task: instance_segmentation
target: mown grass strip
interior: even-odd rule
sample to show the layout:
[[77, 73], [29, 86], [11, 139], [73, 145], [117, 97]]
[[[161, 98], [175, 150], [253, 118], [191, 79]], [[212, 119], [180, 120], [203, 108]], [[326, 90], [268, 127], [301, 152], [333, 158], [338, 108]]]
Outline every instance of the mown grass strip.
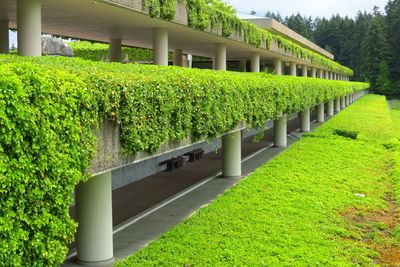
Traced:
[[[116, 266], [300, 266], [338, 266], [371, 265], [380, 254], [362, 240], [361, 234], [350, 227], [346, 215], [353, 211], [361, 213], [377, 210], [383, 210], [387, 207], [386, 196], [388, 192], [389, 175], [387, 171], [390, 166], [392, 155], [381, 143], [390, 139], [390, 131], [392, 124], [385, 98], [377, 96], [366, 96], [318, 130], [318, 135], [302, 139], [276, 158], [260, 168], [247, 178], [173, 229], [129, 258], [116, 264]], [[359, 132], [360, 139], [352, 139], [332, 134], [332, 130], [336, 124], [343, 130], [354, 130]], [[378, 133], [383, 131], [387, 134], [381, 139]]]

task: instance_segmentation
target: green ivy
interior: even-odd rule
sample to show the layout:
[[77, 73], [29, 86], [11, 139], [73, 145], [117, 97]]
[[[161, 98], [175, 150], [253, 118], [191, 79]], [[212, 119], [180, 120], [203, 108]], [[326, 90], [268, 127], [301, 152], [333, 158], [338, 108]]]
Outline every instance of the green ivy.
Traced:
[[52, 57], [22, 57], [10, 56], [0, 56], [0, 195], [0, 261], [8, 266], [26, 265], [31, 266], [51, 266], [60, 264], [67, 253], [67, 244], [73, 240], [76, 225], [69, 217], [68, 211], [74, 186], [85, 178], [84, 171], [88, 166], [95, 148], [95, 138], [92, 131], [103, 120], [114, 120], [120, 129], [123, 149], [128, 154], [144, 151], [154, 152], [169, 140], [182, 140], [191, 134], [195, 140], [215, 138], [236, 127], [240, 122], [246, 122], [249, 127], [262, 127], [268, 119], [275, 118], [280, 111], [291, 113], [352, 92], [368, 88], [369, 84], [308, 78], [270, 75], [262, 73], [241, 73], [145, 65], [95, 62], [74, 58]]

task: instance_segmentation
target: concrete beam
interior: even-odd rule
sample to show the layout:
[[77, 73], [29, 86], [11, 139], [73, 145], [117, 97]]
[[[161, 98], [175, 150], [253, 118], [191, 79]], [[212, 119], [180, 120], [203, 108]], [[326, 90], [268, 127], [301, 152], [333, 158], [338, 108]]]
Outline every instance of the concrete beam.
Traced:
[[300, 115], [301, 123], [300, 131], [303, 132], [309, 132], [310, 130], [310, 108], [307, 108], [303, 110]]
[[41, 0], [17, 0], [17, 22], [18, 36], [17, 34], [18, 42], [18, 54], [22, 56], [42, 56], [41, 45], [41, 29], [42, 25], [41, 20]]
[[237, 132], [230, 133], [222, 137], [222, 177], [240, 177], [241, 175], [241, 131], [235, 131]]
[[8, 54], [9, 52], [9, 21], [7, 20], [0, 20], [0, 54]]
[[163, 28], [154, 28], [153, 31], [153, 63], [156, 65], [164, 66], [168, 66], [168, 33], [167, 29]]
[[287, 147], [287, 114], [282, 114], [273, 122], [274, 142], [274, 147]]
[[121, 61], [122, 51], [122, 40], [120, 39], [110, 39], [109, 46], [109, 61], [112, 62], [119, 62]]
[[260, 72], [260, 57], [259, 53], [253, 52], [251, 55], [251, 72]]
[[323, 123], [325, 120], [324, 107], [325, 105], [326, 104], [322, 103], [317, 106], [317, 123]]
[[78, 224], [77, 239], [77, 260], [79, 264], [90, 266], [99, 266], [110, 265], [114, 262], [113, 249], [113, 234], [112, 211], [112, 181], [111, 172], [108, 172], [91, 178], [85, 183], [79, 184], [76, 189], [76, 211]]
[[297, 64], [293, 62], [290, 62], [290, 76], [297, 76]]
[[173, 54], [173, 65], [175, 66], [179, 66], [183, 67], [183, 50], [181, 49], [177, 49], [179, 50], [175, 50]]
[[217, 70], [226, 70], [226, 45], [222, 43], [219, 43], [215, 45], [214, 56], [214, 69]]
[[274, 70], [276, 75], [282, 75], [282, 60], [280, 59], [275, 59], [274, 62]]

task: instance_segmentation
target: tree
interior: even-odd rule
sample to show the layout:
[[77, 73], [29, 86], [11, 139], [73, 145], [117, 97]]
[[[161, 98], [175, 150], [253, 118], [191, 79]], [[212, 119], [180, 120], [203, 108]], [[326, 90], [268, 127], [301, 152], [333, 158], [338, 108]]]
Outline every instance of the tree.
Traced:
[[[390, 69], [391, 79], [396, 82], [396, 84], [400, 85], [400, 37], [399, 31], [400, 27], [400, 0], [390, 0], [387, 4], [385, 8], [387, 16], [386, 17], [387, 29], [389, 46], [392, 53], [392, 57], [390, 61]], [[396, 90], [398, 91], [397, 94], [400, 94], [400, 86]]]
[[265, 13], [265, 17], [267, 17], [272, 18], [281, 23], [283, 22], [282, 16], [278, 13], [275, 14], [274, 12], [268, 11]]
[[392, 85], [390, 79], [389, 67], [387, 63], [384, 61], [382, 61], [379, 65], [379, 72], [376, 79], [376, 89], [378, 93], [386, 95], [393, 95], [393, 91], [391, 87]]
[[[383, 15], [379, 13], [374, 12], [374, 17], [368, 28], [362, 43], [361, 67], [362, 73], [361, 79], [362, 78], [365, 80], [370, 82], [373, 89], [378, 89], [378, 77], [383, 70], [383, 66], [389, 61], [390, 52], [387, 37], [387, 32], [385, 19]], [[379, 78], [382, 80], [382, 77]], [[381, 63], [382, 65], [380, 69]]]
[[250, 15], [256, 15], [257, 12], [254, 10], [253, 9], [250, 13]]
[[295, 14], [297, 15], [291, 15], [290, 17], [286, 17], [284, 21], [284, 24], [291, 29], [296, 32], [300, 34], [308, 39], [312, 41], [314, 40], [313, 29], [313, 23], [311, 17], [307, 18], [300, 15], [300, 13]]

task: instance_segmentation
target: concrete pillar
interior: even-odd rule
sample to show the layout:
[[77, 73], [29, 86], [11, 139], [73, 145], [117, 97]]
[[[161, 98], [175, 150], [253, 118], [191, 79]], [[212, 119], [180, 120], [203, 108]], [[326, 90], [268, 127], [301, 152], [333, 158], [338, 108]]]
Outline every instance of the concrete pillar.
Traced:
[[323, 74], [323, 70], [320, 69], [318, 72], [319, 74], [319, 78], [322, 79], [324, 78]]
[[322, 103], [317, 106], [317, 123], [323, 123], [325, 120], [324, 107], [325, 105], [326, 104]]
[[18, 54], [22, 56], [41, 56], [41, 0], [17, 0], [17, 24], [18, 36], [17, 34], [18, 42]]
[[300, 131], [303, 132], [309, 132], [310, 130], [310, 108], [307, 108], [303, 110], [300, 115], [301, 122]]
[[292, 62], [290, 64], [290, 76], [297, 76], [297, 67], [296, 63]]
[[335, 101], [335, 112], [340, 112], [341, 110], [341, 101], [340, 97], [338, 98], [336, 98]]
[[242, 72], [247, 72], [247, 68], [246, 64], [247, 66], [247, 61], [245, 60], [240, 60], [239, 65], [239, 71]]
[[251, 72], [260, 72], [260, 57], [259, 53], [253, 52], [251, 55]]
[[217, 70], [226, 70], [226, 45], [221, 43], [219, 43], [215, 45], [214, 56], [214, 69]]
[[175, 50], [173, 54], [173, 65], [175, 66], [179, 66], [183, 67], [183, 50], [181, 49], [177, 49], [179, 50]]
[[112, 62], [119, 62], [121, 61], [122, 45], [122, 40], [120, 39], [110, 39], [109, 46], [109, 61]]
[[163, 28], [154, 28], [153, 31], [153, 63], [156, 65], [164, 66], [168, 66], [168, 33], [167, 29]]
[[79, 184], [76, 189], [76, 212], [78, 224], [77, 239], [77, 262], [83, 265], [95, 266], [111, 264], [114, 260], [113, 253], [113, 235], [112, 212], [112, 180], [111, 171], [103, 174], [92, 177], [85, 183]]
[[311, 71], [312, 73], [312, 78], [316, 78], [317, 76], [317, 72], [316, 68], [312, 67]]
[[277, 147], [286, 147], [287, 145], [287, 115], [281, 113], [279, 117], [273, 122], [274, 142], [274, 146]]
[[308, 66], [304, 65], [302, 67], [302, 76], [304, 77], [308, 77], [307, 67]]
[[332, 99], [328, 101], [328, 107], [327, 114], [330, 118], [331, 117], [334, 115], [334, 100]]
[[222, 152], [223, 156], [222, 163], [222, 177], [241, 177], [241, 131], [235, 131], [237, 132], [230, 133], [222, 137]]
[[274, 66], [275, 74], [278, 75], [282, 75], [282, 60], [280, 59], [275, 59], [274, 62]]
[[341, 109], [344, 109], [346, 107], [345, 102], [345, 97], [341, 97]]
[[8, 54], [9, 52], [9, 21], [7, 20], [0, 20], [0, 54]]
[[350, 100], [349, 102], [350, 96], [348, 95], [345, 96], [346, 106], [349, 106], [350, 104]]

